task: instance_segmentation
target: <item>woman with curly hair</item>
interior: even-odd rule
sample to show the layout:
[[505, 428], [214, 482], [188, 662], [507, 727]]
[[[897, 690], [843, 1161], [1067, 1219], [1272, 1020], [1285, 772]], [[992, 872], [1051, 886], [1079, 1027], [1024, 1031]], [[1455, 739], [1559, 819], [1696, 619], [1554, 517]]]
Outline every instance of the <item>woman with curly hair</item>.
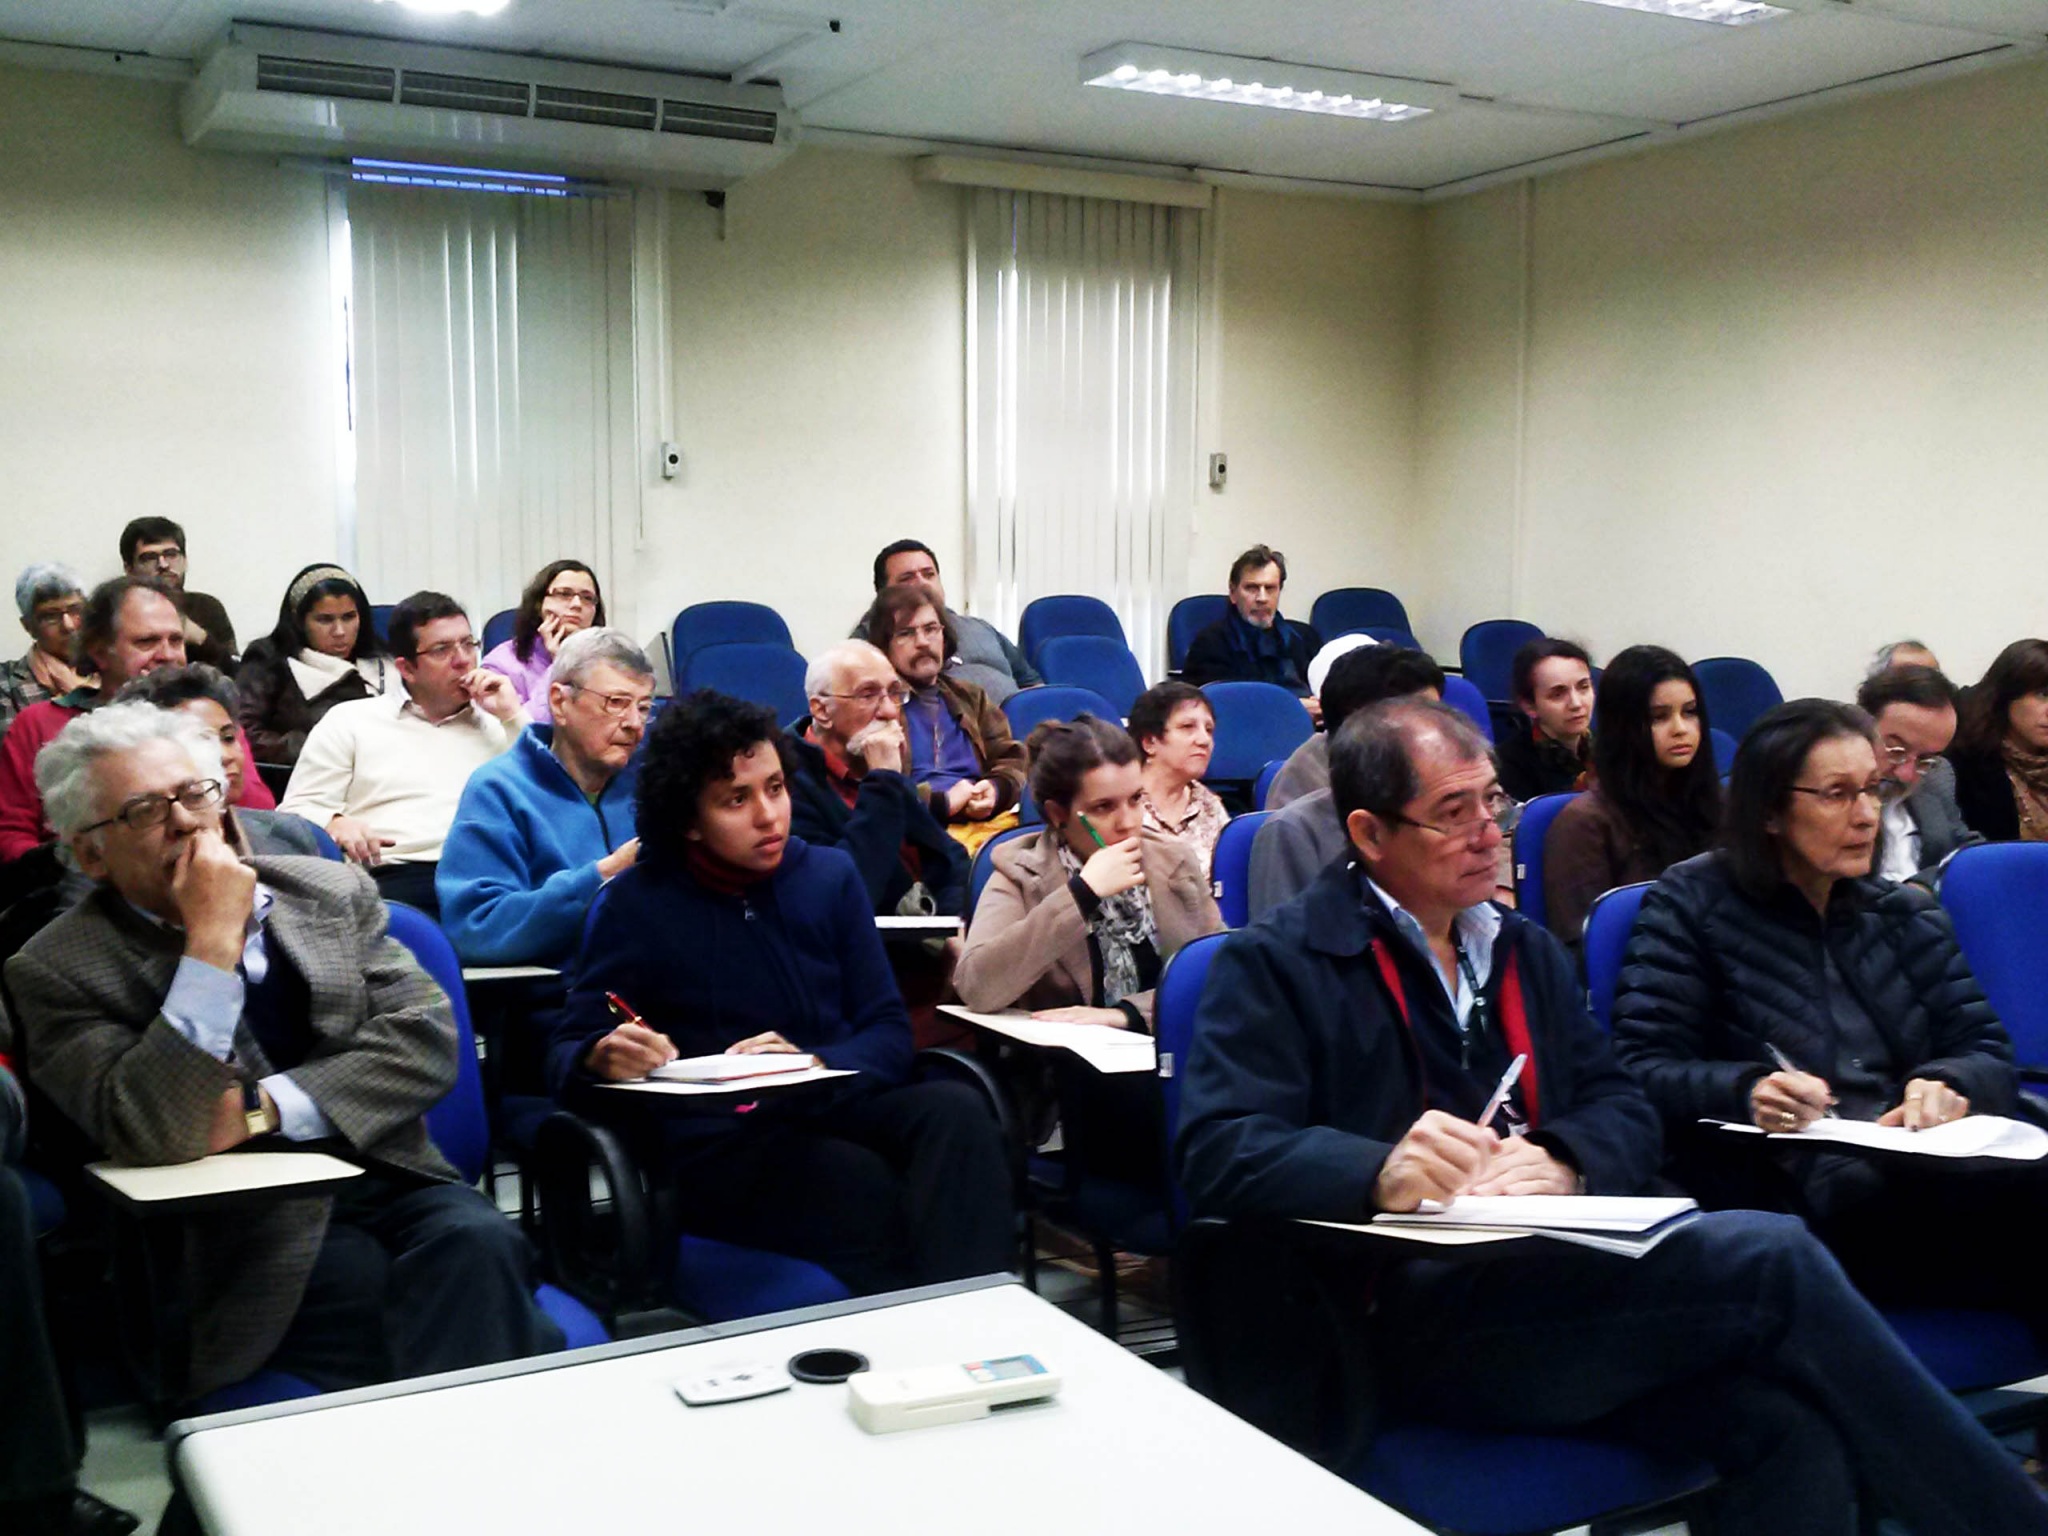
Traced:
[[726, 1097], [688, 1100], [690, 1112], [660, 1116], [653, 1154], [667, 1163], [685, 1231], [811, 1260], [865, 1294], [1009, 1269], [1013, 1245], [1009, 1175], [998, 1128], [978, 1096], [957, 1082], [913, 1080], [911, 1031], [858, 869], [846, 853], [792, 838], [784, 740], [771, 711], [707, 690], [680, 699], [659, 716], [647, 738], [635, 799], [640, 861], [606, 885], [593, 904], [548, 1052], [555, 1090], [596, 1116], [647, 1106], [642, 1096], [595, 1092], [595, 1084], [636, 1081], [680, 1055], [801, 1053], [853, 1076], [763, 1091], [756, 1104]]
[[525, 706], [529, 719], [540, 724], [551, 724], [548, 681], [560, 643], [573, 633], [608, 623], [600, 585], [590, 566], [578, 560], [563, 559], [543, 567], [526, 586], [517, 607], [512, 638], [495, 647], [482, 658], [481, 665], [507, 676]]

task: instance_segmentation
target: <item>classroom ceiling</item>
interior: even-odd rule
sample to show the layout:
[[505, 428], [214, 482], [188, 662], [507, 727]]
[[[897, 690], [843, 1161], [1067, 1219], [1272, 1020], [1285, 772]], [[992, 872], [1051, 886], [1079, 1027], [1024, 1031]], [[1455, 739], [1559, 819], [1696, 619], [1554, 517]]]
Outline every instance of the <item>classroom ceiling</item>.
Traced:
[[[1732, 120], [1814, 104], [1847, 87], [1907, 84], [2039, 52], [2048, 41], [2048, 0], [1774, 0], [1792, 14], [1736, 28], [1570, 0], [766, 0], [512, 0], [494, 17], [429, 17], [377, 0], [0, 0], [0, 39], [193, 59], [231, 18], [726, 75], [764, 58], [809, 130], [872, 135], [967, 151], [1011, 150], [1441, 195], [1621, 146], [1638, 147]], [[1412, 122], [1382, 123], [1091, 88], [1082, 85], [1081, 60], [1128, 40], [1435, 84], [1439, 110]]]

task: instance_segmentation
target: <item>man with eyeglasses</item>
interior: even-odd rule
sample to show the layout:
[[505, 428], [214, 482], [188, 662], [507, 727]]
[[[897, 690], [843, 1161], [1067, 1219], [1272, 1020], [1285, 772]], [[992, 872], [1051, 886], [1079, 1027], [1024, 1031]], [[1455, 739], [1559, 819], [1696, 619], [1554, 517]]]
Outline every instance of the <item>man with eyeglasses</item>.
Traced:
[[116, 703], [70, 723], [37, 765], [53, 821], [96, 892], [33, 936], [5, 966], [33, 1082], [112, 1161], [131, 1165], [175, 1164], [239, 1148], [324, 1147], [365, 1168], [340, 1192], [184, 1219], [195, 1397], [270, 1366], [328, 1390], [516, 1358], [560, 1347], [561, 1333], [533, 1305], [531, 1258], [517, 1229], [458, 1176], [432, 1144], [423, 1116], [456, 1081], [456, 1023], [448, 998], [388, 930], [384, 903], [358, 869], [319, 858], [237, 858], [220, 828], [224, 788], [218, 739], [187, 714], [141, 703]]
[[445, 594], [422, 590], [395, 606], [387, 636], [404, 689], [334, 706], [310, 731], [279, 808], [325, 828], [347, 857], [366, 868], [384, 894], [438, 916], [435, 870], [469, 775], [514, 745], [526, 723], [522, 702], [504, 674], [479, 667], [479, 648], [463, 605]]
[[594, 628], [571, 633], [559, 644], [547, 692], [552, 725], [530, 725], [511, 749], [475, 770], [463, 791], [435, 875], [443, 925], [465, 964], [562, 966], [573, 956], [588, 908], [603, 883], [635, 864], [638, 853], [634, 806], [638, 756], [653, 704], [654, 672], [643, 651], [620, 629]]
[[[952, 629], [955, 648], [946, 660], [948, 672], [983, 689], [998, 708], [1017, 691], [1043, 685], [1043, 678], [1031, 665], [1019, 647], [988, 621], [948, 608], [937, 557], [929, 547], [916, 539], [902, 539], [885, 546], [874, 559], [873, 586], [877, 594], [890, 585], [922, 586], [932, 591]], [[865, 631], [857, 625], [853, 637], [860, 638]]]
[[[1265, 1396], [1239, 1405], [1253, 1420], [1355, 1455], [1370, 1432], [1375, 1396], [1406, 1419], [1498, 1431], [1586, 1433], [1709, 1461], [1719, 1480], [1705, 1497], [1716, 1530], [1848, 1532], [1859, 1501], [1922, 1535], [2048, 1530], [2048, 1506], [1998, 1445], [1910, 1355], [1796, 1218], [1745, 1211], [1705, 1213], [1632, 1260], [1538, 1239], [1461, 1254], [1300, 1228], [1299, 1221], [1356, 1222], [1466, 1195], [1642, 1194], [1657, 1175], [1662, 1147], [1656, 1110], [1608, 1049], [1565, 949], [1549, 932], [1489, 900], [1507, 800], [1487, 745], [1456, 710], [1405, 700], [1355, 714], [1331, 744], [1332, 789], [1356, 858], [1330, 866], [1309, 890], [1223, 942], [1206, 982], [1183, 1075], [1177, 1171], [1196, 1212], [1248, 1224], [1239, 1311]], [[1509, 1083], [1504, 1112], [1483, 1124], [1495, 1084]]]
[[1957, 693], [1949, 678], [1931, 666], [1899, 664], [1869, 675], [1859, 687], [1856, 702], [1872, 718], [1879, 736], [1879, 769], [1886, 786], [1877, 874], [1896, 882], [1915, 880], [1936, 886], [1946, 861], [1962, 848], [1985, 840], [1965, 823], [1956, 800], [1954, 769], [1944, 755], [1958, 731]]
[[233, 625], [223, 605], [214, 596], [186, 589], [187, 562], [185, 533], [181, 526], [168, 518], [149, 516], [132, 520], [122, 531], [119, 543], [122, 566], [131, 578], [158, 582], [176, 596], [180, 607], [188, 661], [213, 666], [232, 676], [240, 658]]
[[[0, 746], [0, 885], [0, 903], [59, 880], [55, 838], [36, 785], [35, 765], [39, 755], [73, 718], [98, 708], [131, 680], [186, 661], [181, 619], [174, 601], [158, 583], [120, 576], [95, 588], [85, 599], [72, 645], [78, 665], [97, 674], [97, 686], [83, 686], [30, 705], [13, 719]], [[247, 740], [236, 728], [245, 770], [237, 806], [268, 811], [277, 803], [255, 770]]]

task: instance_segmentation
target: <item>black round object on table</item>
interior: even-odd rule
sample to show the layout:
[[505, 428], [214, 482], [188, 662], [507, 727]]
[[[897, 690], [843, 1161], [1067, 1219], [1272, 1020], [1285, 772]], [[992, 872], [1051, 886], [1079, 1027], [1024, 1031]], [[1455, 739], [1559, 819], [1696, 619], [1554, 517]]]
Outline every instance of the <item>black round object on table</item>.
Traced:
[[819, 1348], [802, 1352], [791, 1358], [786, 1368], [795, 1381], [810, 1384], [836, 1384], [845, 1382], [851, 1375], [869, 1369], [869, 1362], [865, 1356], [855, 1351], [835, 1348]]

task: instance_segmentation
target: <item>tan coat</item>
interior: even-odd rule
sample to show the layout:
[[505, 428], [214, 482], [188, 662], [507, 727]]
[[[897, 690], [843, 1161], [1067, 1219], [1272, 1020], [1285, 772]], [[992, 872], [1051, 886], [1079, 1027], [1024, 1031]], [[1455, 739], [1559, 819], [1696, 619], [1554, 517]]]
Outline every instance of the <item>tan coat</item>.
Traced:
[[[993, 855], [994, 869], [978, 901], [954, 980], [963, 1003], [980, 1012], [1017, 1006], [1033, 1010], [1091, 1004], [1093, 981], [1086, 920], [1066, 887], [1068, 877], [1056, 854], [1057, 833], [1049, 829], [1002, 845]], [[1195, 937], [1222, 931], [1225, 926], [1195, 850], [1178, 841], [1147, 829], [1141, 833], [1141, 857], [1152, 898], [1162, 962]], [[1150, 1022], [1154, 994], [1146, 992], [1126, 999]]]

